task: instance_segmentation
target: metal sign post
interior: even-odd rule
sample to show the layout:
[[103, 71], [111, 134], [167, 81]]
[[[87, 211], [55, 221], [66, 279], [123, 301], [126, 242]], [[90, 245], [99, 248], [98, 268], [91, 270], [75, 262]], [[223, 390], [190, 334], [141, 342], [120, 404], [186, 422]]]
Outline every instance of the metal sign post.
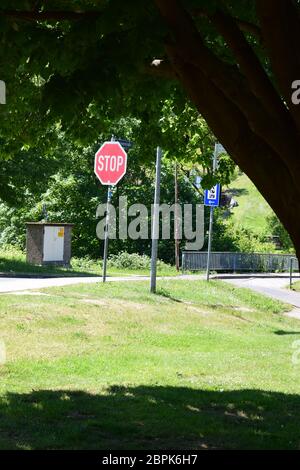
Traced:
[[[107, 267], [108, 250], [109, 238], [109, 222], [110, 214], [109, 209], [112, 196], [112, 190], [111, 186], [108, 186], [107, 191], [107, 200], [106, 213], [105, 234], [104, 244], [103, 263], [103, 283], [106, 283]], [[112, 134], [111, 141], [112, 142], [116, 141], [115, 140], [114, 136]]]
[[158, 245], [159, 231], [159, 215], [160, 193], [161, 167], [162, 149], [157, 146], [156, 167], [155, 194], [154, 197], [154, 206], [152, 226], [152, 239], [151, 262], [151, 270], [150, 289], [151, 293], [155, 293], [156, 291], [157, 260]]
[[206, 280], [209, 281], [210, 277], [210, 263], [211, 253], [212, 237], [213, 225], [214, 207], [210, 207], [210, 212], [209, 231], [208, 249], [207, 258], [207, 267]]
[[[205, 199], [204, 203], [206, 206], [210, 206], [210, 211], [209, 234], [208, 246], [207, 261], [207, 269], [206, 278], [208, 282], [210, 278], [211, 253], [213, 233], [214, 209], [214, 208], [219, 206], [220, 200], [220, 185], [216, 185], [210, 190], [205, 190]], [[217, 168], [217, 161], [219, 154], [223, 152], [224, 148], [218, 143], [216, 143], [215, 146], [213, 161], [213, 173]]]
[[[113, 190], [112, 188], [122, 179], [126, 172], [127, 166], [127, 154], [121, 144], [120, 144], [113, 135], [110, 142], [105, 142], [95, 154], [94, 171], [101, 184], [108, 186], [107, 195], [106, 217], [105, 222], [104, 244], [103, 265], [103, 282], [106, 282], [107, 262], [108, 252], [109, 234], [110, 204]], [[123, 143], [127, 145], [127, 148], [131, 148], [132, 143], [124, 140]]]
[[108, 185], [107, 196], [106, 216], [105, 231], [104, 247], [103, 260], [103, 282], [106, 282], [107, 266], [108, 249], [109, 239], [109, 224], [110, 214], [109, 209], [112, 196], [112, 188]]

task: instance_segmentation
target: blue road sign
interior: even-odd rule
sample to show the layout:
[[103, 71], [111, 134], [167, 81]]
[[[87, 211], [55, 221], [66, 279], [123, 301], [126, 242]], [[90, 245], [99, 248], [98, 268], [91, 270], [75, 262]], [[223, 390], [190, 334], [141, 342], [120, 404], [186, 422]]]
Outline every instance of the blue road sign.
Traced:
[[220, 198], [221, 188], [220, 184], [218, 184], [213, 187], [213, 188], [209, 190], [205, 190], [204, 199], [204, 204], [205, 206], [214, 207], [219, 207], [220, 203]]

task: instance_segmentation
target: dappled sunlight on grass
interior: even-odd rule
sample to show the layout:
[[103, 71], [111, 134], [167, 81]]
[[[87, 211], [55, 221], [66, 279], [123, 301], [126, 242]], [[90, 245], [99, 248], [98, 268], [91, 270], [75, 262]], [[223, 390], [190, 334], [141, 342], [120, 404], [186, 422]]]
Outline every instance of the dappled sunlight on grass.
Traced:
[[221, 282], [163, 280], [158, 282], [158, 295], [149, 294], [149, 282], [90, 284], [43, 289], [34, 296], [20, 293], [0, 296], [0, 338], [6, 345], [7, 363], [0, 367], [0, 394], [1, 400], [0, 448], [176, 448], [273, 447], [298, 448], [298, 396], [300, 384], [298, 369], [292, 362], [293, 342], [300, 339], [300, 329], [297, 321], [284, 316], [285, 305], [247, 290], [238, 289]]
[[16, 449], [147, 449], [260, 449], [299, 448], [300, 433], [298, 425], [300, 397], [296, 395], [248, 389], [227, 391], [218, 390], [212, 391], [183, 387], [157, 386], [110, 386], [101, 393], [69, 390], [43, 390], [24, 393], [8, 393], [4, 400], [0, 401], [1, 423], [1, 447]]

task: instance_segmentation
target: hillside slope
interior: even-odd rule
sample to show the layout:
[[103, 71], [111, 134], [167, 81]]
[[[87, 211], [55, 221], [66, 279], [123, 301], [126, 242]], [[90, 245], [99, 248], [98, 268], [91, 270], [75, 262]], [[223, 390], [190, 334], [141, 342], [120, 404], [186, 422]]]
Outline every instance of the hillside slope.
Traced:
[[268, 234], [268, 227], [267, 218], [274, 213], [268, 204], [248, 177], [244, 174], [239, 174], [239, 176], [225, 189], [226, 193], [230, 193], [238, 203], [238, 207], [232, 208], [232, 216], [231, 220], [238, 225], [242, 227], [251, 229], [258, 234]]

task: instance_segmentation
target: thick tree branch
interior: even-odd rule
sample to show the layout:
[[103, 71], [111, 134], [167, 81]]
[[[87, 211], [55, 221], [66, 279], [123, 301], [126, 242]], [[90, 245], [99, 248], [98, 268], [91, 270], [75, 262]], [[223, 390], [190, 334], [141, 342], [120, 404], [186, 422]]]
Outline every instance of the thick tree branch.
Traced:
[[[295, 124], [292, 119], [287, 108], [283, 102], [254, 52], [241, 31], [240, 31], [232, 17], [224, 10], [218, 9], [212, 17], [212, 20], [226, 41], [228, 45], [233, 52], [242, 71], [246, 77], [249, 85], [254, 94], [268, 111], [271, 118], [270, 122], [276, 131], [276, 137], [274, 140], [274, 132], [271, 132], [272, 141], [283, 142], [287, 139], [289, 140], [288, 145], [289, 149], [287, 154], [287, 158], [292, 160], [293, 156], [297, 166], [299, 160], [293, 154], [292, 149], [300, 146], [300, 142]], [[283, 147], [277, 147], [284, 156], [284, 151]]]
[[262, 37], [261, 33], [261, 29], [256, 25], [247, 21], [236, 18], [235, 20], [240, 30], [251, 34], [255, 36], [261, 41]]
[[[287, 168], [277, 155], [257, 136], [251, 131], [246, 120], [240, 111], [205, 76], [198, 68], [191, 64], [184, 63], [181, 57], [176, 56], [176, 49], [168, 46], [168, 51], [182, 83], [189, 92], [192, 99], [214, 132], [222, 142], [229, 153], [242, 170], [246, 172], [266, 198], [278, 212], [287, 229], [291, 229], [291, 214], [300, 209], [292, 197], [288, 202], [279, 191], [274, 191], [274, 185], [281, 185], [290, 184], [290, 174]], [[272, 167], [272, 182], [265, 177], [269, 172]], [[281, 213], [283, 203], [287, 208], [285, 216]], [[297, 191], [296, 187], [292, 189]]]
[[278, 0], [274, 1], [270, 0], [256, 0], [257, 10], [261, 25], [265, 45], [268, 51], [274, 73], [281, 91], [289, 108], [299, 131], [300, 129], [300, 106], [295, 106], [292, 102], [292, 82], [300, 78], [300, 52], [299, 48], [300, 40], [300, 14], [298, 5], [292, 0]]
[[287, 119], [288, 112], [272, 83], [254, 52], [244, 36], [237, 26], [234, 19], [224, 10], [218, 9], [211, 18], [219, 31], [234, 54], [238, 63], [247, 79], [252, 91], [258, 98], [262, 100], [265, 106], [271, 114], [275, 113], [281, 119]]
[[[300, 210], [300, 205], [297, 199], [297, 187], [291, 183], [290, 174], [285, 166], [271, 149], [249, 129], [247, 122], [240, 113], [213, 85], [208, 82], [198, 69], [188, 64], [177, 64], [177, 71], [181, 70], [182, 83], [191, 91], [191, 95], [199, 110], [205, 118], [239, 167], [252, 179], [261, 193], [271, 205], [290, 234], [293, 234], [293, 240], [296, 245], [300, 243], [300, 234], [295, 233], [293, 218]], [[283, 190], [281, 195], [273, 189], [279, 185], [287, 190]], [[224, 115], [228, 123], [228, 127], [224, 130]], [[271, 168], [272, 170], [272, 178], [267, 177]], [[230, 135], [230, 128], [234, 129]]]
[[[238, 26], [240, 30], [251, 34], [255, 36], [260, 42], [262, 39], [261, 31], [260, 27], [250, 22], [237, 18], [233, 18], [235, 22]], [[193, 17], [200, 17], [209, 18], [209, 14], [203, 10], [195, 9], [192, 12]]]
[[[184, 15], [181, 9], [176, 11], [176, 5], [174, 1], [166, 0], [156, 0], [162, 14], [166, 19], [176, 41], [176, 46], [168, 45], [167, 52], [181, 82], [200, 112], [204, 117], [213, 131], [242, 170], [246, 172], [275, 211], [291, 235], [296, 246], [300, 244], [300, 232], [295, 229], [294, 218], [295, 214], [300, 213], [300, 204], [298, 200], [299, 190], [297, 180], [293, 180], [290, 169], [280, 155], [271, 148], [261, 136], [251, 130], [248, 120], [243, 112], [225, 93], [222, 87], [218, 86], [206, 72], [207, 64], [195, 64], [190, 61], [189, 45], [195, 54], [197, 40], [197, 32], [194, 27]], [[183, 41], [185, 48], [178, 53], [178, 47]], [[285, 188], [282, 192], [274, 191], [274, 187]], [[272, 171], [272, 178], [268, 178], [270, 171]], [[238, 88], [235, 93], [240, 93]], [[186, 43], [183, 39], [188, 38]], [[186, 52], [186, 59], [183, 52]]]
[[274, 114], [274, 104], [273, 107], [273, 113], [268, 111], [257, 97], [253, 94], [237, 68], [229, 66], [215, 56], [205, 45], [192, 20], [187, 13], [178, 3], [171, 0], [157, 0], [173, 34], [176, 44], [177, 52], [186, 63], [189, 62], [199, 68], [215, 86], [221, 90], [239, 109], [241, 113], [245, 116], [253, 132], [257, 134], [260, 138], [266, 141], [278, 155], [281, 155], [285, 162], [289, 167], [292, 177], [298, 180], [300, 176], [300, 161], [290, 158], [294, 148], [299, 145], [296, 134], [292, 132], [289, 126], [283, 126], [280, 120]]

